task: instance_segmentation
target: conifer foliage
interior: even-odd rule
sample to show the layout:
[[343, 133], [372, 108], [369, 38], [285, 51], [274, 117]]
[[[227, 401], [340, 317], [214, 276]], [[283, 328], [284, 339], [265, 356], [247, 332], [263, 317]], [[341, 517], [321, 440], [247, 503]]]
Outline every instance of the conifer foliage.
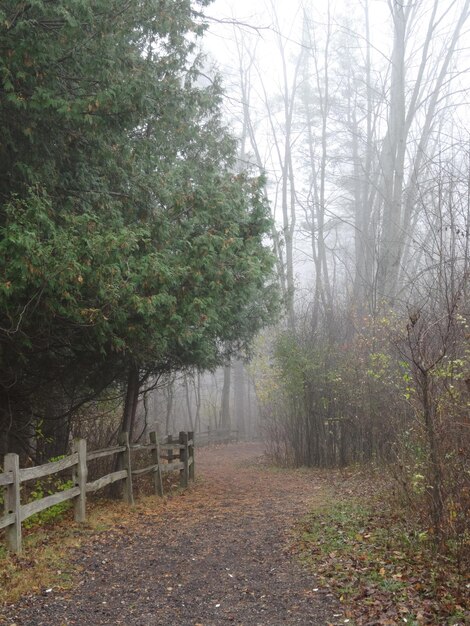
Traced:
[[258, 329], [270, 319], [276, 307], [276, 293], [271, 281], [273, 258], [264, 240], [271, 225], [261, 190], [262, 181], [233, 173], [236, 147], [220, 118], [221, 89], [217, 79], [201, 79], [197, 42], [204, 29], [202, 12], [208, 0], [30, 0], [5, 0], [0, 8], [0, 251], [0, 430], [3, 434], [0, 451], [26, 445], [39, 428], [66, 432], [74, 409], [114, 385], [133, 380], [134, 393], [148, 376], [189, 366], [212, 367], [229, 351], [245, 347]]

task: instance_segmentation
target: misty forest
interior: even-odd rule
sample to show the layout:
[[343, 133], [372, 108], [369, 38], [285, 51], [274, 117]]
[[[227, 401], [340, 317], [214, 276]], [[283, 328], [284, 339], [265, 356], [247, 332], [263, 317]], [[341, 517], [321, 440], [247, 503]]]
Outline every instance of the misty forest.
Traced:
[[[470, 616], [470, 0], [263, 0], [258, 3], [226, 0], [1, 0], [0, 5], [0, 273], [0, 553], [0, 623], [17, 624], [257, 624], [463, 625]], [[61, 571], [74, 568], [50, 560], [41, 545], [67, 542], [82, 549], [79, 586], [82, 592], [62, 593]], [[135, 583], [120, 581], [117, 565], [133, 544], [147, 546], [155, 582], [144, 579], [140, 555], [126, 556]], [[131, 456], [149, 449], [153, 466], [131, 470]], [[144, 472], [150, 470], [159, 499], [149, 500]], [[207, 575], [177, 556], [188, 549]], [[105, 497], [85, 503], [85, 493], [103, 487]], [[116, 503], [121, 495], [133, 508]], [[185, 602], [174, 595], [184, 588]]]

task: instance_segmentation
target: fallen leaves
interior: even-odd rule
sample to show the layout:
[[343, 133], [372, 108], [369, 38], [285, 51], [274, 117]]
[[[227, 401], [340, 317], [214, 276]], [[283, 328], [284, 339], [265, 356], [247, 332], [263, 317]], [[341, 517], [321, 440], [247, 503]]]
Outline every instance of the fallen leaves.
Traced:
[[431, 543], [423, 541], [420, 531], [412, 527], [410, 522], [384, 503], [384, 495], [375, 499], [361, 494], [373, 491], [371, 485], [363, 484], [366, 479], [363, 475], [356, 488], [348, 492], [333, 482], [332, 489], [337, 488], [335, 501], [312, 514], [298, 526], [296, 544], [300, 556], [312, 569], [320, 581], [331, 588], [346, 607], [346, 618], [352, 617], [357, 625], [395, 626], [406, 623], [415, 626], [442, 624], [462, 626], [470, 616], [469, 588], [465, 588], [469, 572], [450, 555], [439, 557]]
[[[263, 450], [256, 444], [245, 444], [229, 449], [201, 451], [198, 458], [199, 479], [181, 498], [177, 488], [164, 501], [154, 497], [138, 499], [134, 507], [108, 505], [102, 502], [95, 510], [96, 519], [71, 555], [76, 570], [75, 587], [63, 593], [54, 579], [39, 588], [54, 588], [45, 601], [40, 591], [7, 610], [11, 622], [60, 624], [65, 613], [69, 624], [82, 624], [84, 613], [95, 616], [96, 621], [115, 619], [116, 625], [151, 623], [157, 611], [159, 623], [204, 625], [224, 623], [244, 624], [307, 623], [326, 624], [328, 616], [335, 626], [345, 623], [341, 617], [332, 619], [335, 610], [342, 617], [341, 608], [331, 594], [322, 589], [313, 592], [310, 576], [285, 556], [286, 536], [295, 519], [307, 511], [307, 498], [314, 503], [322, 501], [327, 478], [312, 471], [273, 470], [258, 460]], [[65, 571], [65, 563], [54, 563], [54, 574]], [[77, 537], [72, 537], [71, 545], [77, 544]], [[139, 482], [143, 492], [146, 484]]]

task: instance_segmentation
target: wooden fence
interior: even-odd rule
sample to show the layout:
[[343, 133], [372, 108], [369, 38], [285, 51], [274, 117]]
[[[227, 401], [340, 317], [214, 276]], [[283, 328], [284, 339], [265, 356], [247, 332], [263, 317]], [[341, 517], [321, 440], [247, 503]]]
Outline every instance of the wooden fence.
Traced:
[[[88, 452], [86, 440], [78, 439], [74, 441], [72, 454], [57, 461], [34, 467], [20, 469], [18, 454], [7, 454], [4, 459], [4, 472], [0, 474], [0, 485], [4, 490], [4, 513], [0, 520], [0, 529], [5, 528], [7, 548], [14, 552], [22, 552], [22, 522], [37, 513], [64, 501], [73, 500], [75, 519], [79, 523], [86, 521], [86, 495], [120, 480], [123, 487], [122, 491], [125, 501], [130, 504], [134, 503], [133, 488], [133, 477], [152, 472], [155, 493], [163, 496], [162, 472], [180, 471], [180, 485], [186, 487], [195, 475], [194, 450], [194, 434], [190, 432], [180, 432], [178, 437], [168, 435], [165, 443], [159, 443], [157, 432], [150, 432], [150, 443], [130, 445], [127, 433], [121, 433], [117, 446]], [[72, 470], [73, 487], [25, 504], [21, 504], [21, 484], [31, 480], [37, 480], [68, 469]], [[88, 483], [88, 464], [91, 460], [117, 455], [117, 470]], [[132, 469], [132, 453], [139, 450], [148, 452], [151, 458], [151, 464], [143, 468]]]
[[203, 431], [195, 433], [195, 445], [198, 447], [214, 444], [225, 444], [233, 442], [238, 442], [239, 438], [239, 434], [238, 430], [224, 429], [208, 429], [207, 431]]

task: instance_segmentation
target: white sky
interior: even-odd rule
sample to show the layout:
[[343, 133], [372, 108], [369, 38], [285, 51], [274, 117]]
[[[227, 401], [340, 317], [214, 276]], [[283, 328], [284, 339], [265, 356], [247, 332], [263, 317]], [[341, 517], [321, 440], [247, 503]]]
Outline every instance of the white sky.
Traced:
[[[310, 5], [314, 10], [320, 22], [322, 13], [325, 18], [329, 5], [332, 18], [343, 16], [362, 21], [364, 13], [363, 0], [216, 0], [205, 10], [208, 15], [228, 22], [233, 19], [248, 25], [243, 31], [256, 35], [250, 26], [260, 28], [259, 37], [268, 47], [272, 36], [266, 28], [276, 28], [273, 12], [277, 15], [280, 26], [280, 30], [284, 38], [294, 43], [299, 41], [300, 25], [302, 14], [302, 7]], [[386, 0], [369, 0], [369, 11], [372, 28], [371, 37], [378, 45], [389, 32], [390, 27], [387, 23], [389, 12]], [[214, 24], [206, 37], [208, 46], [216, 50], [224, 48], [230, 49], [233, 38], [233, 27], [229, 25]]]
[[[279, 50], [276, 41], [278, 32], [286, 46], [287, 59], [292, 59], [300, 53], [303, 6], [313, 8], [316, 23], [321, 25], [327, 21], [328, 6], [333, 24], [337, 21], [343, 23], [345, 17], [351, 20], [351, 28], [355, 30], [353, 22], [359, 23], [358, 31], [363, 31], [364, 13], [364, 0], [215, 0], [206, 10], [207, 15], [220, 21], [213, 22], [204, 37], [203, 47], [214, 61], [224, 77], [226, 91], [230, 93], [230, 78], [238, 85], [239, 75], [239, 65], [237, 57], [236, 36], [249, 40], [253, 45], [256, 41], [257, 62], [262, 69], [264, 82], [271, 86], [272, 92], [276, 92], [276, 82], [279, 77]], [[371, 42], [387, 56], [391, 45], [390, 35], [391, 29], [387, 0], [368, 0], [371, 25]]]
[[[279, 68], [280, 58], [277, 32], [281, 34], [282, 40], [286, 47], [286, 55], [288, 62], [299, 56], [301, 46], [302, 6], [308, 4], [314, 7], [315, 21], [320, 25], [327, 22], [327, 12], [329, 4], [332, 22], [345, 16], [363, 24], [364, 10], [362, 0], [285, 0], [215, 0], [206, 10], [207, 15], [215, 18], [223, 23], [213, 23], [204, 38], [204, 47], [222, 73], [227, 94], [225, 105], [227, 120], [236, 125], [234, 119], [240, 116], [241, 108], [238, 84], [239, 78], [239, 62], [237, 56], [236, 36], [250, 40], [250, 49], [256, 43], [257, 63], [260, 67], [264, 85], [272, 95], [283, 93], [283, 87], [280, 83], [282, 78]], [[369, 0], [369, 9], [374, 26], [371, 38], [383, 44], [389, 41], [388, 7], [385, 0]], [[271, 203], [275, 216], [277, 212], [273, 186], [276, 180], [278, 164], [272, 161], [272, 145], [269, 128], [264, 139], [263, 122], [257, 128], [258, 141], [263, 153], [265, 170], [271, 183]], [[303, 282], [302, 275], [309, 275], [310, 257], [309, 246], [297, 241], [295, 256], [297, 277]], [[262, 94], [258, 92], [260, 99], [258, 105], [256, 96], [251, 95], [250, 106], [255, 119], [261, 120], [265, 114]], [[255, 95], [258, 90], [256, 83], [252, 88]], [[233, 21], [242, 23], [234, 26]]]
[[[329, 5], [332, 24], [343, 23], [345, 16], [351, 25], [351, 30], [364, 33], [364, 0], [215, 0], [206, 10], [206, 14], [217, 19], [219, 23], [212, 23], [204, 38], [204, 48], [215, 62], [223, 76], [227, 95], [225, 102], [227, 121], [233, 120], [234, 131], [241, 111], [240, 93], [237, 87], [239, 79], [239, 65], [237, 54], [236, 37], [243, 37], [256, 45], [256, 57], [263, 83], [271, 97], [282, 92], [281, 80], [279, 48], [276, 39], [279, 31], [286, 46], [286, 58], [290, 61], [299, 55], [301, 41], [302, 5], [308, 5], [313, 9], [320, 39], [322, 35], [321, 25], [325, 22]], [[383, 75], [382, 68], [389, 69], [388, 60], [392, 46], [392, 21], [386, 0], [369, 0], [370, 38], [374, 50], [372, 64], [376, 69], [379, 80], [383, 79], [385, 90], [387, 86], [387, 76]], [[408, 43], [410, 79], [420, 61], [422, 40], [425, 33], [433, 0], [418, 0], [420, 19], [416, 20], [412, 39]], [[261, 133], [258, 141], [264, 150], [265, 162], [268, 178], [275, 179], [272, 161], [272, 143], [269, 138], [269, 131], [263, 141], [263, 98], [258, 84], [253, 84], [250, 104], [254, 119], [258, 120], [257, 133]], [[446, 49], [442, 44], [462, 5], [464, 0], [439, 0], [439, 15], [448, 13], [434, 34], [435, 55], [444, 54]], [[470, 65], [470, 38], [468, 28], [461, 36], [459, 48], [466, 50], [458, 67], [452, 68], [458, 80], [455, 87], [456, 93], [461, 87], [461, 105], [469, 101]], [[468, 108], [462, 105], [459, 110], [466, 118]], [[242, 23], [237, 26], [233, 25], [232, 21]]]

